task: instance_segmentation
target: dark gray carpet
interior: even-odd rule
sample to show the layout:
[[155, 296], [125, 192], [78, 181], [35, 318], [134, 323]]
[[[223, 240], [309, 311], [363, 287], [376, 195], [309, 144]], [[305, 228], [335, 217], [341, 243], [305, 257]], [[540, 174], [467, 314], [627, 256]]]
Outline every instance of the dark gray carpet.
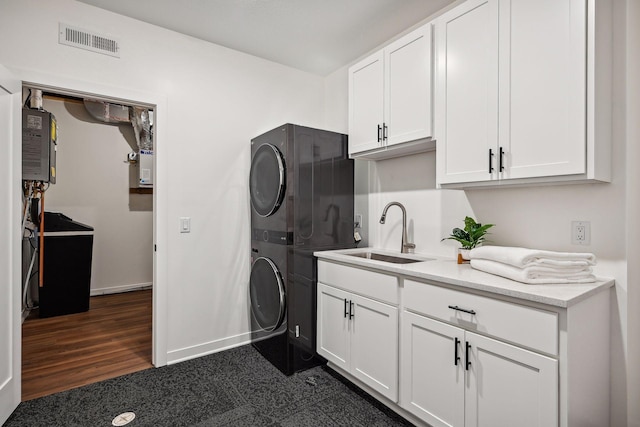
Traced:
[[287, 377], [270, 364], [252, 346], [248, 345], [171, 366], [147, 370], [21, 403], [4, 426], [9, 427], [65, 426], [74, 427], [112, 426], [112, 421], [118, 414], [129, 411], [134, 412], [137, 418], [127, 425], [134, 427], [151, 426], [296, 426], [411, 426], [406, 421], [326, 367], [317, 367]]

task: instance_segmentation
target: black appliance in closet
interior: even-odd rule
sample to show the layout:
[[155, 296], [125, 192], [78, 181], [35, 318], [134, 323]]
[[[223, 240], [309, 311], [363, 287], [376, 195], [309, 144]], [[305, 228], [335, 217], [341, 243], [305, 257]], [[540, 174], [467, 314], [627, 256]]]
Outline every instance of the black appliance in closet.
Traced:
[[347, 135], [290, 124], [286, 124], [253, 139], [251, 145], [250, 195], [251, 201], [251, 253], [250, 300], [254, 346], [281, 371], [288, 375], [319, 363], [315, 351], [316, 329], [316, 261], [313, 251], [354, 247], [353, 231], [354, 197], [354, 163], [348, 158]]

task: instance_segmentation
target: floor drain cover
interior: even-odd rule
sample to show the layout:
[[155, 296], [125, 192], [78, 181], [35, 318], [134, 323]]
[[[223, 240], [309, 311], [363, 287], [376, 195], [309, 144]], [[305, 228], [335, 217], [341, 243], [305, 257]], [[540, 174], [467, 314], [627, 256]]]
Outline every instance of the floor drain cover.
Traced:
[[114, 426], [123, 426], [129, 424], [134, 418], [135, 420], [135, 413], [131, 412], [126, 412], [117, 416], [113, 419], [112, 424]]

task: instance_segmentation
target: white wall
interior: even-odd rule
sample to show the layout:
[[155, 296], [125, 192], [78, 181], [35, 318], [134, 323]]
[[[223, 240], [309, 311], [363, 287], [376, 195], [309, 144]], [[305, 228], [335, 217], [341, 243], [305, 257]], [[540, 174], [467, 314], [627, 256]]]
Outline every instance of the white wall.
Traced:
[[81, 103], [44, 98], [43, 108], [56, 116], [59, 130], [57, 152], [57, 182], [46, 191], [45, 210], [52, 212], [60, 212], [79, 222], [92, 226], [94, 231], [91, 289], [92, 295], [119, 292], [151, 285], [153, 280], [153, 220], [151, 195], [129, 194], [131, 165], [124, 163], [128, 153], [132, 151], [131, 145], [137, 146], [131, 124], [111, 125], [100, 122], [92, 118]]
[[[348, 80], [346, 76], [349, 68], [345, 66], [326, 77], [324, 83], [324, 125], [327, 129], [346, 134], [348, 134], [348, 99], [346, 96], [348, 92]], [[361, 234], [362, 240], [358, 246], [365, 247], [369, 245], [369, 216], [370, 168], [372, 163], [360, 160], [355, 160], [354, 168], [355, 172], [354, 187], [355, 191], [354, 198], [354, 213], [362, 215], [363, 219], [363, 223], [359, 232]]]
[[[156, 129], [165, 145], [158, 147], [158, 159], [166, 173], [160, 182], [166, 182], [166, 209], [157, 214], [167, 217], [166, 229], [157, 230], [167, 236], [166, 247], [157, 247], [168, 265], [160, 266], [167, 275], [167, 296], [160, 301], [168, 315], [162, 320], [167, 328], [166, 342], [168, 363], [219, 349], [248, 340], [249, 320], [247, 285], [249, 270], [249, 203], [247, 187], [251, 138], [286, 122], [318, 127], [322, 125], [323, 79], [318, 77], [130, 19], [70, 0], [3, 0], [0, 4], [0, 39], [12, 41], [0, 43], [0, 62], [20, 76], [43, 75], [58, 77], [64, 81], [79, 81], [87, 89], [109, 87], [166, 96], [168, 110], [166, 124]], [[122, 58], [118, 59], [58, 44], [58, 21], [119, 38]], [[182, 216], [192, 217], [192, 233], [179, 234], [178, 218]]]
[[442, 238], [447, 237], [454, 227], [463, 227], [463, 220], [466, 215], [474, 215], [463, 192], [436, 189], [435, 163], [435, 152], [427, 152], [414, 155], [375, 162], [370, 165], [369, 221], [368, 222], [370, 243], [374, 246], [391, 250], [400, 250], [402, 229], [402, 220], [401, 209], [390, 206], [385, 224], [379, 224], [379, 219], [386, 204], [392, 201], [398, 201], [406, 207], [408, 240], [416, 245], [415, 251], [434, 255], [454, 257], [458, 246], [452, 241], [441, 242]]
[[640, 182], [640, 143], [640, 119], [640, 52], [640, 1], [628, 1], [626, 13], [626, 46], [627, 50], [626, 67], [626, 102], [627, 176], [627, 225], [625, 229], [627, 233], [627, 256], [630, 261], [628, 265], [628, 297], [627, 350], [628, 370], [627, 374], [628, 384], [628, 427], [640, 427], [640, 366], [637, 362], [640, 358], [640, 263], [634, 261], [640, 257], [640, 248], [637, 242], [640, 241], [640, 227], [636, 226], [640, 215], [640, 194], [637, 187]]
[[[369, 246], [399, 250], [401, 235], [401, 217], [399, 208], [391, 208], [385, 225], [378, 224], [379, 217], [385, 204], [393, 200], [403, 203], [407, 209], [410, 240], [416, 241], [416, 252], [453, 256], [455, 243], [439, 241], [455, 226], [462, 226], [464, 215], [473, 215], [479, 222], [496, 224], [489, 237], [493, 244], [520, 246], [562, 251], [590, 251], [597, 255], [599, 262], [595, 270], [597, 274], [616, 278], [616, 287], [612, 299], [611, 338], [611, 426], [626, 426], [628, 413], [629, 425], [640, 425], [637, 401], [631, 399], [639, 394], [637, 360], [640, 360], [640, 326], [637, 315], [640, 273], [635, 270], [627, 281], [627, 258], [625, 243], [629, 237], [635, 246], [636, 220], [639, 215], [636, 172], [638, 161], [637, 139], [625, 134], [625, 114], [635, 118], [625, 108], [626, 93], [634, 93], [625, 86], [625, 71], [637, 81], [637, 55], [627, 72], [625, 68], [627, 54], [632, 52], [627, 48], [625, 24], [627, 4], [635, 4], [636, 17], [628, 26], [637, 27], [637, 4], [632, 1], [614, 0], [613, 157], [613, 181], [609, 184], [570, 185], [523, 188], [500, 188], [464, 191], [456, 190], [436, 190], [435, 185], [435, 152], [375, 162], [355, 170], [358, 175], [368, 175], [367, 202], [356, 203], [356, 213], [366, 210], [368, 214], [366, 236]], [[331, 100], [332, 109], [338, 111], [348, 110], [347, 71], [346, 67], [328, 76], [324, 96]], [[591, 245], [587, 247], [573, 246], [570, 240], [570, 225], [573, 220], [591, 221]], [[627, 218], [627, 193], [633, 193], [635, 206], [631, 211], [633, 216]], [[348, 127], [348, 115], [343, 115], [342, 126]], [[637, 108], [637, 93], [630, 108]], [[329, 114], [328, 118], [335, 124], [340, 121]], [[627, 159], [628, 148], [635, 154]], [[626, 297], [634, 295], [635, 305]], [[637, 46], [637, 37], [630, 46]], [[628, 372], [635, 374], [628, 379]], [[630, 318], [627, 326], [627, 310]]]

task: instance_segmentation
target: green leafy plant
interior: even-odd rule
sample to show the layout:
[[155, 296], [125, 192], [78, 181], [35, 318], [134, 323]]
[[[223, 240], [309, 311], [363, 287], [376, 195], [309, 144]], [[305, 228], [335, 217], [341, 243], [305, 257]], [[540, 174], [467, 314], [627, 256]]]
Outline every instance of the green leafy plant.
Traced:
[[494, 224], [487, 224], [483, 225], [477, 222], [472, 218], [467, 216], [464, 220], [465, 225], [464, 229], [454, 228], [450, 236], [442, 239], [442, 241], [447, 240], [453, 240], [457, 241], [462, 245], [462, 249], [472, 249], [482, 244], [485, 240], [485, 236], [488, 229], [494, 226]]

